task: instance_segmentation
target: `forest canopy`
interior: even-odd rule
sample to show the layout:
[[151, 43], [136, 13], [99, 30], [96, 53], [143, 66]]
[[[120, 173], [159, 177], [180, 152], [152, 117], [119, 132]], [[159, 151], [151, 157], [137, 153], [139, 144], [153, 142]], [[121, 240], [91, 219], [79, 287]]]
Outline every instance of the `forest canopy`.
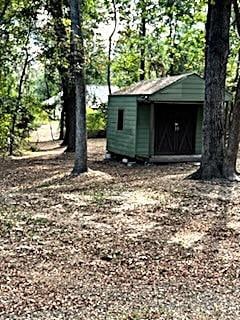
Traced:
[[[86, 84], [105, 85], [122, 87], [144, 79], [152, 79], [168, 75], [172, 75], [194, 71], [204, 76], [205, 25], [207, 12], [207, 5], [205, 1], [185, 1], [183, 6], [182, 1], [162, 0], [86, 0], [83, 12], [83, 34], [85, 54]], [[0, 143], [1, 153], [13, 153], [29, 135], [30, 131], [52, 114], [52, 110], [43, 105], [42, 102], [63, 91], [63, 106], [65, 126], [65, 137], [61, 136], [70, 149], [74, 151], [75, 133], [74, 123], [75, 119], [74, 108], [74, 86], [72, 77], [73, 57], [71, 50], [71, 30], [70, 9], [68, 1], [48, 0], [27, 1], [23, 0], [1, 0], [0, 5]], [[231, 90], [235, 86], [239, 46], [233, 17], [231, 27], [231, 54], [228, 65], [228, 84]]]

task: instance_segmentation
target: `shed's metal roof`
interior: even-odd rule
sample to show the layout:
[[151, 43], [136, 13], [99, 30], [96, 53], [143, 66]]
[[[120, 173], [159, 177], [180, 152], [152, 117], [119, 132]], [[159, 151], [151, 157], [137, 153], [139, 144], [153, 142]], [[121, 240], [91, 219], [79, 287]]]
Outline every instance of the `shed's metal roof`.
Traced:
[[167, 87], [180, 80], [196, 73], [188, 73], [179, 75], [173, 76], [171, 76], [160, 78], [153, 80], [145, 80], [132, 85], [128, 87], [115, 92], [113, 95], [150, 95], [155, 93]]

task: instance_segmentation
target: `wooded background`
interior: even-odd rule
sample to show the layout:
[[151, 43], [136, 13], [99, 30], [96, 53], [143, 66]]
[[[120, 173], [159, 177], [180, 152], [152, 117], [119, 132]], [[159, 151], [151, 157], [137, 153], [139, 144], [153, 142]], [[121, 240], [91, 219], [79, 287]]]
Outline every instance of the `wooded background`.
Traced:
[[[47, 0], [28, 1], [24, 0], [1, 0], [0, 5], [0, 143], [1, 153], [13, 154], [29, 136], [29, 132], [53, 114], [52, 108], [42, 104], [43, 101], [63, 91], [62, 99], [61, 138], [69, 151], [75, 151], [75, 133], [76, 113], [75, 78], [79, 75], [78, 71], [84, 66], [83, 71], [84, 78], [82, 90], [86, 84], [108, 84], [110, 94], [112, 85], [123, 87], [141, 80], [194, 71], [204, 76], [205, 72], [205, 58], [207, 54], [205, 47], [206, 37], [208, 48], [211, 30], [211, 12], [219, 11], [221, 1], [209, 2], [199, 0], [195, 1], [151, 0], [87, 0], [83, 1]], [[234, 0], [234, 9], [230, 15], [232, 1], [224, 1], [230, 11], [224, 11], [221, 22], [229, 17], [229, 24], [223, 26], [230, 37], [230, 49], [224, 52], [227, 68], [226, 72], [228, 89], [235, 95], [239, 73], [239, 18], [238, 1]], [[79, 32], [78, 36], [74, 32], [73, 10], [74, 2], [78, 9], [79, 21], [75, 21], [78, 26], [74, 30]], [[232, 109], [228, 111], [228, 127], [233, 118]], [[214, 38], [218, 43], [220, 33], [215, 33]], [[224, 45], [220, 42], [220, 50], [224, 49]]]

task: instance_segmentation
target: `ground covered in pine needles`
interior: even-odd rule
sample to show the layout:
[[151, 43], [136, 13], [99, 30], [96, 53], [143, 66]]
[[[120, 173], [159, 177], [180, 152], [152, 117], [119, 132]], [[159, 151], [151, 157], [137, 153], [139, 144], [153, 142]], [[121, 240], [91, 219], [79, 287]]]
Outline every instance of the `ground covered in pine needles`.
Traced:
[[73, 179], [70, 175], [74, 157], [65, 154], [56, 143], [40, 145], [42, 150], [20, 158], [0, 159], [0, 319], [77, 319], [88, 320], [107, 319], [125, 320], [156, 319], [191, 320], [240, 319], [240, 252], [239, 248], [240, 232], [240, 184], [216, 181], [212, 182], [191, 181], [184, 179], [198, 168], [192, 164], [156, 165], [149, 166], [139, 165], [128, 167], [118, 162], [103, 162], [105, 140], [89, 140], [89, 172]]

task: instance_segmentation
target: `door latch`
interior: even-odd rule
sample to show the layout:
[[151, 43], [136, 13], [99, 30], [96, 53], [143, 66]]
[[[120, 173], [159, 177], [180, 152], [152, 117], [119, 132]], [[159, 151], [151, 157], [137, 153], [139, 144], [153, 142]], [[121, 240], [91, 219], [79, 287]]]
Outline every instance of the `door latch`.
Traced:
[[177, 122], [174, 123], [175, 132], [178, 132], [180, 129], [179, 123]]

